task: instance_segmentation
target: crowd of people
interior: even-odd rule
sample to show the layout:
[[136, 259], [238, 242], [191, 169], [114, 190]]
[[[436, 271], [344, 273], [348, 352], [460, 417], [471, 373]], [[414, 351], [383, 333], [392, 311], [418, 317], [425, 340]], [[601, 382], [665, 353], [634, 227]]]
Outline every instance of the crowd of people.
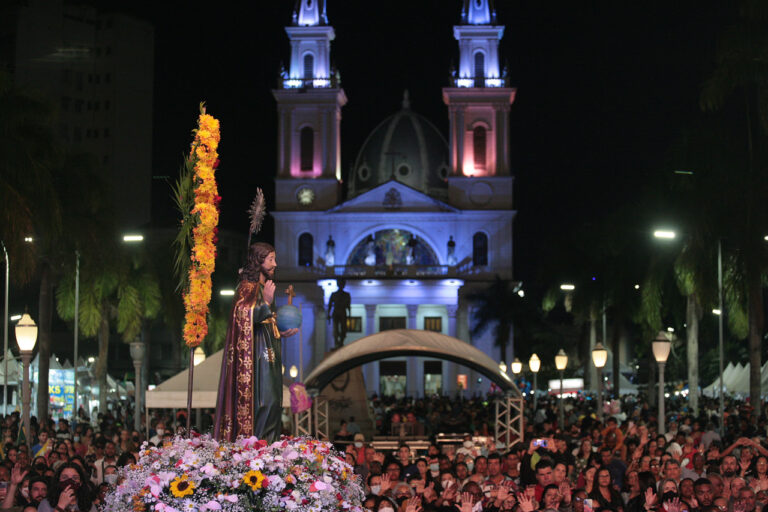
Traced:
[[684, 399], [673, 399], [663, 429], [658, 426], [653, 408], [642, 398], [629, 398], [599, 422], [591, 400], [583, 398], [566, 400], [564, 425], [558, 423], [557, 401], [541, 400], [535, 412], [529, 403], [524, 439], [515, 439], [507, 446], [493, 442], [488, 434], [493, 404], [490, 399], [418, 401], [399, 400], [373, 401], [378, 435], [402, 433], [402, 425], [419, 425], [408, 429], [408, 434], [420, 429], [431, 435], [446, 413], [462, 420], [466, 433], [458, 444], [432, 442], [424, 453], [402, 443], [397, 450], [378, 450], [361, 432], [355, 421], [345, 423], [335, 441], [365, 483], [367, 509], [376, 512], [457, 512], [504, 511], [523, 512], [544, 511], [573, 512], [757, 512], [768, 511], [768, 449], [765, 411], [752, 409], [748, 403], [731, 401], [726, 404], [724, 430], [721, 438], [717, 414], [717, 402], [704, 399], [698, 416], [688, 411]]
[[[721, 438], [716, 403], [705, 399], [697, 416], [688, 411], [684, 399], [672, 399], [664, 427], [659, 429], [654, 410], [643, 398], [627, 398], [600, 421], [595, 414], [593, 402], [583, 398], [566, 400], [564, 424], [559, 424], [557, 401], [540, 400], [535, 411], [528, 401], [524, 437], [505, 444], [493, 442], [493, 396], [468, 399], [402, 400], [376, 399], [371, 402], [376, 436], [404, 436], [403, 440], [422, 439], [423, 451], [403, 443], [396, 449], [378, 449], [353, 417], [342, 423], [333, 440], [364, 483], [367, 509], [376, 512], [523, 512], [546, 511], [569, 512], [768, 512], [768, 449], [765, 411], [751, 408], [747, 402], [728, 401]], [[159, 445], [169, 441], [184, 420], [159, 413], [150, 420], [149, 438], [126, 426], [127, 416], [108, 414], [71, 423], [64, 419], [29, 425], [29, 448], [17, 412], [3, 418], [0, 460], [0, 510], [56, 512], [71, 511], [93, 512], [103, 510], [104, 495], [120, 481], [119, 468], [136, 463], [143, 442]], [[462, 433], [452, 441], [435, 435], [443, 430]]]
[[[104, 510], [104, 497], [118, 482], [120, 468], [137, 462], [139, 449], [145, 440], [144, 434], [126, 426], [127, 416], [116, 413], [97, 416], [96, 421], [69, 422], [65, 419], [49, 420], [44, 424], [38, 424], [33, 416], [31, 423], [29, 445], [25, 437], [25, 431], [21, 430], [19, 414], [13, 413], [5, 417], [0, 424], [2, 428], [2, 444], [0, 448], [0, 510], [27, 512], [61, 512], [70, 511], [93, 512]], [[171, 440], [174, 434], [171, 418], [160, 416], [153, 419], [149, 442], [158, 445]]]

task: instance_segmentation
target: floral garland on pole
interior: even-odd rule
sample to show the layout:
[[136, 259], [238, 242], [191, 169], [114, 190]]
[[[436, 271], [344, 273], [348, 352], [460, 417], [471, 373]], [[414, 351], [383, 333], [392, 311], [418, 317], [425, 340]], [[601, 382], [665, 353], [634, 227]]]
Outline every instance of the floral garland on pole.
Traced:
[[220, 140], [219, 120], [206, 113], [205, 106], [201, 104], [197, 127], [191, 149], [174, 192], [177, 205], [182, 215], [181, 228], [175, 242], [177, 246], [176, 271], [179, 276], [185, 309], [185, 319], [183, 337], [186, 345], [192, 349], [200, 345], [208, 332], [207, 318], [212, 288], [211, 276], [215, 268], [220, 199], [215, 179], [215, 171], [219, 163], [217, 150]]

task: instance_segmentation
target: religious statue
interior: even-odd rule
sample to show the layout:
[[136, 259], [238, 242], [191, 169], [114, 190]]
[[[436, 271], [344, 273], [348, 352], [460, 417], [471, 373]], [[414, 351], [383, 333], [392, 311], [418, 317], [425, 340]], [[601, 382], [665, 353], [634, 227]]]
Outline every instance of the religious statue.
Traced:
[[458, 263], [455, 255], [455, 250], [456, 244], [452, 236], [449, 236], [449, 240], [447, 244], [447, 264], [450, 266], [454, 266]]
[[327, 267], [331, 267], [335, 265], [335, 242], [329, 234], [329, 238], [326, 243], [325, 264]]
[[364, 261], [365, 265], [372, 266], [376, 265], [375, 241], [373, 236], [369, 235], [366, 239], [366, 255]]
[[414, 253], [415, 255], [415, 250], [417, 243], [415, 235], [411, 235], [407, 244], [406, 253], [406, 265], [413, 265], [415, 258]]
[[346, 283], [345, 279], [337, 279], [338, 290], [332, 293], [329, 299], [328, 308], [328, 322], [333, 321], [334, 347], [336, 349], [342, 347], [347, 333], [347, 320], [351, 312], [351, 295], [343, 289]]
[[249, 247], [247, 264], [241, 271], [225, 341], [214, 426], [214, 435], [217, 440], [232, 441], [241, 436], [253, 436], [271, 442], [278, 440], [281, 434], [282, 388], [281, 338], [287, 338], [297, 333], [299, 329], [290, 329], [280, 333], [272, 309], [276, 286], [272, 279], [277, 266], [275, 250], [270, 244], [258, 242]]

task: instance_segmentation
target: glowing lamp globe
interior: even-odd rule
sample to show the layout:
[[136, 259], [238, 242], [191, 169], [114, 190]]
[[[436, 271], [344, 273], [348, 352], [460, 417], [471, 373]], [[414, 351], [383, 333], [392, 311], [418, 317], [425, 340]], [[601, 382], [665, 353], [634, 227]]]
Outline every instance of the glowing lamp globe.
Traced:
[[290, 329], [299, 328], [302, 321], [302, 314], [298, 307], [291, 304], [287, 304], [279, 308], [277, 312], [277, 319], [276, 319], [278, 330], [282, 332]]

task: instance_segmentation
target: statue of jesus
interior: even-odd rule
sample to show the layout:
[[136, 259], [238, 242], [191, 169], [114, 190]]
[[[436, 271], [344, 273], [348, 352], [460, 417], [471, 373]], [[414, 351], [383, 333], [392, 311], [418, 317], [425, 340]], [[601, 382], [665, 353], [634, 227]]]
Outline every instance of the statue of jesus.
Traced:
[[272, 280], [277, 266], [275, 248], [269, 244], [258, 242], [250, 246], [247, 263], [241, 272], [227, 331], [220, 378], [213, 436], [218, 440], [233, 441], [241, 436], [253, 436], [271, 442], [278, 440], [281, 433], [282, 394], [282, 368], [280, 339], [295, 335], [298, 329], [278, 332], [275, 317], [271, 308], [274, 298], [276, 286]]

